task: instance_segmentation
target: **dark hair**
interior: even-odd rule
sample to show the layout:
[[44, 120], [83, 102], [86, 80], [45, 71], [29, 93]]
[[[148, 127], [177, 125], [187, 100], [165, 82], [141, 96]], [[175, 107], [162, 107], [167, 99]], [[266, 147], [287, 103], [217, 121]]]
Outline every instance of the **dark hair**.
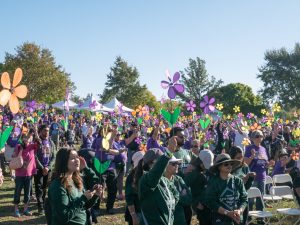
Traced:
[[[57, 153], [56, 157], [54, 170], [51, 179], [52, 182], [55, 179], [59, 179], [64, 188], [70, 193], [72, 187], [69, 183], [68, 178], [67, 180], [66, 174], [68, 171], [68, 163], [67, 163], [69, 159], [71, 151], [76, 151], [75, 149], [71, 148], [61, 148]], [[81, 191], [82, 191], [83, 187], [83, 182], [81, 177], [79, 171], [73, 172], [72, 179], [76, 187]]]
[[234, 159], [235, 158], [237, 154], [242, 153], [243, 153], [243, 150], [238, 146], [232, 146], [230, 150], [230, 154], [229, 154], [232, 159]]
[[46, 124], [42, 124], [39, 128], [38, 131], [40, 132], [45, 129], [50, 127]]
[[202, 160], [198, 157], [197, 158], [193, 158], [190, 163], [193, 167], [194, 166], [196, 170], [200, 172], [204, 172], [203, 164]]
[[140, 160], [135, 170], [133, 184], [132, 186], [137, 190], [138, 190], [138, 184], [141, 177], [143, 176], [144, 172], [145, 171], [149, 171], [150, 169], [150, 168], [149, 164], [145, 164], [144, 161], [145, 160]]
[[170, 132], [170, 138], [174, 136], [177, 136], [175, 135], [179, 132], [182, 132], [184, 130], [180, 127], [173, 127]]

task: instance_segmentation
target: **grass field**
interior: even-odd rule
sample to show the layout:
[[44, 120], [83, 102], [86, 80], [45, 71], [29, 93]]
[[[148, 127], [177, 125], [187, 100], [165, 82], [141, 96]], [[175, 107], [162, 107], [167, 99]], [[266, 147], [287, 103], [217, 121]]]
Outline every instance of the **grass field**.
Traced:
[[[10, 179], [6, 178], [3, 185], [0, 188], [0, 224], [7, 225], [14, 225], [20, 223], [23, 225], [42, 225], [46, 224], [45, 217], [37, 215], [37, 208], [35, 202], [30, 203], [30, 208], [33, 213], [32, 217], [21, 216], [21, 218], [16, 218], [12, 215], [14, 215], [14, 208], [12, 203], [14, 188], [14, 183]], [[126, 224], [124, 220], [125, 202], [123, 201], [116, 201], [115, 206], [115, 215], [105, 215], [105, 203], [100, 204], [101, 214], [98, 218], [98, 224], [105, 225], [124, 225]], [[289, 207], [296, 207], [294, 202], [288, 201], [282, 201], [279, 205], [280, 208]], [[292, 217], [284, 223], [284, 225], [293, 225], [298, 218]], [[277, 214], [272, 220], [271, 224], [275, 224], [278, 221], [279, 217]], [[192, 225], [197, 225], [197, 220], [193, 217]], [[19, 211], [22, 212], [22, 204]], [[276, 208], [268, 210], [275, 210]]]

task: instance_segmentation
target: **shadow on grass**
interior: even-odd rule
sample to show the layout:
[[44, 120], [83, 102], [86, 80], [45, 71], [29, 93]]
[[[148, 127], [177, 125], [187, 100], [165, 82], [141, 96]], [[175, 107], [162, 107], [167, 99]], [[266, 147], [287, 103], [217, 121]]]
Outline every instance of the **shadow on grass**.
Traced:
[[39, 217], [35, 218], [22, 216], [23, 217], [17, 218], [13, 218], [12, 220], [6, 221], [1, 221], [0, 224], [7, 225], [13, 225], [17, 224], [22, 223], [22, 225], [46, 225], [46, 221], [44, 217]]

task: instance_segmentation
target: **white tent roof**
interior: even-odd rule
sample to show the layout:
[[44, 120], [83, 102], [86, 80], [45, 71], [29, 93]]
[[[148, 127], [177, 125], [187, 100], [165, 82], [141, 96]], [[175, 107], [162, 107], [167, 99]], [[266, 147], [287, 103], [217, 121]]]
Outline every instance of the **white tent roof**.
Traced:
[[[88, 110], [94, 112], [101, 111], [112, 112], [113, 110], [100, 104], [93, 96], [91, 97], [84, 102], [80, 107], [78, 106], [79, 107], [75, 107], [80, 110]], [[95, 102], [96, 103], [94, 108], [93, 106], [92, 108], [92, 106]]]
[[[122, 104], [120, 103], [122, 102], [120, 102], [114, 97], [112, 100], [104, 104], [103, 106], [107, 107], [113, 110]], [[122, 108], [123, 111], [126, 112], [132, 112], [133, 110], [123, 105]]]
[[[62, 110], [66, 109], [67, 103], [67, 101], [62, 101], [52, 104], [52, 107], [62, 109]], [[71, 109], [76, 107], [77, 105], [76, 103], [70, 100], [69, 101], [69, 108]]]

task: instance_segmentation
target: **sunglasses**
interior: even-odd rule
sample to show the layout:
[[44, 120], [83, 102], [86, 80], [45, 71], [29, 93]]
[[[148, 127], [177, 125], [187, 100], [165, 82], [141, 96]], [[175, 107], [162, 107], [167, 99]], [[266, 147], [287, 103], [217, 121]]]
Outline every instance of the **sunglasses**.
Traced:
[[173, 162], [168, 163], [173, 166], [177, 166], [175, 165], [180, 166], [181, 164], [182, 163]]
[[232, 163], [223, 163], [223, 166], [228, 167], [229, 165], [232, 166]]
[[199, 148], [199, 146], [197, 145], [193, 145], [192, 148]]

